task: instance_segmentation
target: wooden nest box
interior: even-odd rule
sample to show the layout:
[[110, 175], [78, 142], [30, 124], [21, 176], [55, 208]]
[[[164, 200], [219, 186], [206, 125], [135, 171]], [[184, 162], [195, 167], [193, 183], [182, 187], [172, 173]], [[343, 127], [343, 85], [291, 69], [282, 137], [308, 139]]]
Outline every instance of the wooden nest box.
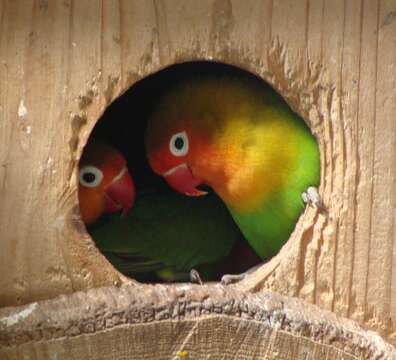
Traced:
[[[89, 1], [5, 0], [0, 2], [0, 305], [0, 359], [111, 359], [122, 358], [171, 359], [228, 358], [301, 359], [395, 359], [396, 301], [395, 249], [396, 159], [396, 4], [395, 0], [351, 1], [265, 0], [219, 0]], [[321, 182], [319, 191], [326, 208], [325, 214], [309, 206], [300, 218], [291, 238], [276, 257], [236, 285], [143, 285], [124, 277], [113, 268], [97, 250], [80, 219], [77, 195], [77, 165], [83, 148], [96, 122], [108, 105], [138, 80], [172, 64], [196, 60], [217, 61], [237, 66], [263, 78], [283, 96], [294, 110], [304, 117], [318, 141], [321, 154]]]

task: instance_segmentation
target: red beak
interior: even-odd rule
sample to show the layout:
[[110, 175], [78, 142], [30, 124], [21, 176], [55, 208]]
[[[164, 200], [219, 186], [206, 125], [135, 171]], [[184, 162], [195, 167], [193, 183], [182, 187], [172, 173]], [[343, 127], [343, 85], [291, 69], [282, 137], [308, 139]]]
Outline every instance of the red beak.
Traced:
[[170, 186], [177, 191], [183, 194], [190, 196], [200, 196], [205, 195], [208, 193], [195, 188], [204, 182], [202, 179], [195, 178], [187, 165], [184, 163], [173, 168], [162, 174], [165, 179]]
[[135, 198], [135, 188], [134, 183], [130, 176], [126, 167], [125, 166], [105, 190], [105, 211], [109, 213], [118, 211], [122, 209], [122, 214], [124, 215], [132, 208]]

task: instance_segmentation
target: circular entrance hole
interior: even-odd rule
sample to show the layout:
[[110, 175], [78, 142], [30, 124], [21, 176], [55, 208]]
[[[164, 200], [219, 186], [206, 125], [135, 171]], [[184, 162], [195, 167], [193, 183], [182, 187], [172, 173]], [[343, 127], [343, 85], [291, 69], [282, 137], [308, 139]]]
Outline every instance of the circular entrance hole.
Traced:
[[[249, 73], [233, 66], [211, 62], [192, 62], [171, 66], [139, 81], [109, 106], [92, 131], [80, 163], [80, 207], [83, 217], [99, 197], [103, 197], [99, 214], [88, 221], [85, 216], [87, 229], [98, 248], [120, 273], [143, 282], [163, 282], [190, 281], [190, 270], [196, 269], [203, 281], [219, 281], [224, 274], [239, 274], [272, 257], [287, 240], [304, 208], [300, 193], [308, 186], [317, 186], [319, 179], [319, 153], [317, 145], [307, 126], [264, 81]], [[153, 128], [163, 126], [165, 134], [170, 131], [166, 111], [170, 117], [179, 112], [190, 118], [189, 110], [206, 122], [222, 137], [211, 143], [223, 144], [222, 151], [208, 156], [210, 148], [201, 147], [199, 165], [186, 164], [186, 168], [205, 166], [205, 160], [211, 170], [216, 162], [231, 162], [208, 181], [204, 181], [193, 189], [208, 192], [205, 196], [188, 196], [167, 176], [161, 176], [152, 170], [153, 159], [158, 148], [150, 139], [145, 146], [145, 132], [154, 132], [153, 138], [159, 138]], [[174, 145], [167, 150], [177, 157], [182, 156], [187, 141], [193, 149], [197, 142], [191, 136], [191, 126], [187, 129], [177, 127], [175, 134], [168, 134]], [[109, 184], [122, 178], [125, 190], [108, 191]], [[232, 118], [233, 125], [226, 127], [221, 119], [226, 111]], [[202, 84], [207, 78], [211, 85], [199, 85], [206, 95], [194, 93], [195, 84]], [[163, 168], [163, 173], [172, 173], [182, 163], [175, 161], [175, 168]], [[216, 101], [221, 110], [219, 115], [210, 113]], [[82, 191], [95, 193], [84, 198]], [[125, 165], [131, 181], [125, 179]], [[233, 186], [240, 187], [236, 193], [230, 190]], [[211, 106], [204, 108], [205, 101], [211, 102]], [[235, 158], [230, 155], [233, 151], [239, 152]], [[96, 183], [104, 185], [98, 190]], [[223, 176], [218, 183], [216, 176]], [[185, 90], [172, 90], [179, 87]], [[237, 173], [238, 177], [230, 180]], [[190, 101], [191, 107], [185, 105]]]

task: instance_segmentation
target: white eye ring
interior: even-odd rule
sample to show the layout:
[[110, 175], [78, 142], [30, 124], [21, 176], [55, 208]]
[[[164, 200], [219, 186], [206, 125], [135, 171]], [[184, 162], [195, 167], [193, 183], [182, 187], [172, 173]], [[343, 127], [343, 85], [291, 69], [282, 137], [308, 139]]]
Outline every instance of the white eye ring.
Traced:
[[101, 170], [94, 166], [91, 166], [87, 165], [89, 166], [84, 166], [80, 169], [79, 176], [79, 181], [81, 185], [92, 188], [97, 187], [101, 182], [103, 178], [103, 174]]
[[185, 131], [174, 134], [171, 138], [169, 144], [170, 152], [175, 156], [179, 156], [177, 157], [183, 156], [187, 154], [189, 150], [189, 142], [188, 137]]

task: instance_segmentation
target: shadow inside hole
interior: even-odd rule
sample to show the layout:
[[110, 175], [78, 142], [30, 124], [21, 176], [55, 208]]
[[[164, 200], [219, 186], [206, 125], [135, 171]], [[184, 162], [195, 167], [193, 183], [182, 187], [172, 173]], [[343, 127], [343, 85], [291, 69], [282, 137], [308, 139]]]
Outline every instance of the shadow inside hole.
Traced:
[[[184, 81], [207, 75], [226, 76], [230, 74], [246, 77], [259, 82], [261, 86], [268, 86], [262, 80], [247, 72], [232, 66], [210, 62], [193, 62], [171, 66], [145, 78], [135, 84], [108, 107], [94, 128], [90, 138], [98, 139], [115, 147], [123, 154], [126, 159], [129, 170], [133, 177], [137, 191], [137, 201], [143, 201], [145, 196], [157, 196], [154, 194], [171, 194], [177, 197], [162, 178], [153, 173], [146, 158], [144, 142], [144, 134], [147, 120], [155, 104], [167, 90], [177, 82]], [[102, 217], [95, 225], [88, 227], [88, 231], [98, 247], [111, 263], [123, 274], [143, 282], [182, 281], [188, 280], [188, 272], [182, 271], [170, 271], [169, 267], [159, 262], [157, 257], [153, 260], [147, 256], [148, 250], [143, 257], [139, 252], [132, 251], [128, 254], [127, 248], [119, 251], [123, 246], [122, 242], [128, 237], [128, 233], [115, 232], [113, 237], [107, 236], [107, 244], [97, 241], [96, 235], [102, 225], [115, 217], [111, 215]], [[223, 274], [232, 274], [244, 272], [262, 261], [238, 232], [237, 239], [226, 257], [213, 265], [196, 267], [204, 280], [219, 280]], [[157, 228], [158, 238], [158, 247], [163, 247], [161, 237], [164, 232], [163, 227], [169, 227], [169, 223], [161, 224], [161, 218], [150, 226], [150, 232]], [[180, 249], [169, 247], [163, 251], [180, 253]], [[179, 234], [175, 230], [175, 238], [173, 244], [177, 243]], [[191, 202], [198, 201], [194, 198], [184, 197]], [[217, 198], [212, 201], [222, 202]], [[112, 248], [111, 241], [116, 244]], [[227, 215], [232, 222], [231, 216]], [[132, 208], [131, 213], [136, 209]], [[215, 196], [212, 192], [210, 196]]]

